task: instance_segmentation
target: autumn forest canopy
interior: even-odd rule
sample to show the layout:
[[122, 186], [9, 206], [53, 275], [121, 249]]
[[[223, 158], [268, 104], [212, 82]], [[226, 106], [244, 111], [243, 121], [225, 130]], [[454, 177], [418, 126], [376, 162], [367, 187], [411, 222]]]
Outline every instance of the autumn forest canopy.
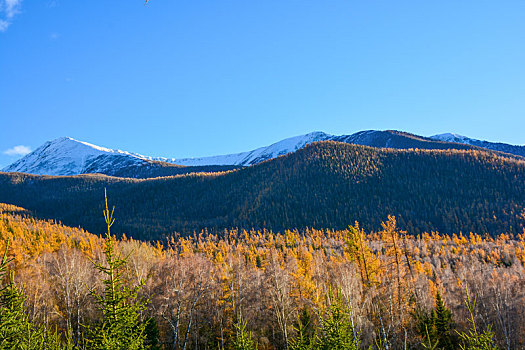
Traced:
[[[0, 250], [7, 252], [0, 266], [0, 338], [5, 349], [239, 349], [448, 349], [522, 349], [525, 345], [525, 288], [525, 232], [516, 236], [505, 234], [492, 237], [475, 234], [449, 236], [436, 233], [411, 234], [400, 230], [394, 217], [388, 217], [377, 233], [368, 233], [356, 223], [344, 230], [286, 230], [282, 232], [231, 230], [219, 235], [206, 233], [170, 239], [166, 244], [97, 236], [83, 230], [33, 218], [27, 209], [0, 203]], [[110, 205], [103, 213], [108, 233], [114, 219]]]

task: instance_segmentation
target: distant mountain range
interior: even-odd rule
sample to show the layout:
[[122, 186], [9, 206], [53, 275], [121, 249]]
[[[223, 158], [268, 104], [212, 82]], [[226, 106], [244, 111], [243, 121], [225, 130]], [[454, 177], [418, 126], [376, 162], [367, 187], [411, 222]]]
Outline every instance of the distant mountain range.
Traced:
[[[403, 134], [383, 133], [391, 146], [410, 139], [411, 144], [446, 147], [453, 146], [474, 149], [424, 150], [404, 150], [363, 146], [331, 141], [317, 142], [283, 156], [232, 171], [140, 179], [113, 177], [96, 174], [69, 176], [42, 176], [19, 173], [0, 173], [0, 202], [14, 204], [26, 208], [39, 217], [58, 220], [70, 226], [80, 226], [94, 233], [104, 233], [104, 222], [101, 216], [105, 187], [112, 205], [116, 205], [114, 233], [125, 233], [139, 239], [161, 239], [175, 232], [187, 234], [206, 228], [211, 232], [220, 233], [229, 228], [276, 230], [315, 228], [343, 229], [357, 221], [367, 230], [377, 230], [388, 215], [395, 215], [401, 228], [412, 234], [435, 231], [443, 233], [475, 232], [481, 234], [522, 233], [525, 226], [525, 162], [522, 158], [467, 145], [407, 137]], [[363, 133], [353, 139], [371, 137], [370, 133]]]
[[41, 175], [74, 175], [96, 173], [122, 177], [145, 178], [203, 172], [231, 170], [240, 167], [249, 166], [296, 151], [314, 142], [325, 141], [335, 141], [381, 148], [408, 149], [481, 149], [499, 152], [505, 155], [525, 157], [525, 146], [517, 146], [501, 143], [494, 143], [470, 138], [454, 134], [442, 134], [429, 137], [425, 137], [399, 131], [386, 130], [388, 131], [367, 130], [348, 135], [332, 135], [321, 132], [314, 132], [304, 135], [288, 138], [268, 146], [242, 153], [196, 158], [186, 158], [178, 159], [146, 156], [134, 153], [102, 147], [68, 137], [63, 137], [47, 142], [29, 154], [3, 169], [4, 172], [20, 172]]
[[224, 171], [239, 168], [234, 166], [183, 166], [133, 153], [101, 147], [85, 142], [79, 141], [69, 137], [62, 137], [45, 143], [34, 151], [1, 170], [5, 172], [20, 172], [41, 175], [63, 176], [98, 173], [112, 176], [138, 178], [146, 178], [177, 175], [195, 172], [207, 172]]
[[432, 139], [438, 140], [446, 142], [450, 142], [466, 144], [492, 150], [525, 157], [525, 146], [521, 146], [513, 145], [502, 143], [497, 143], [480, 140], [469, 138], [464, 136], [451, 133], [442, 134], [431, 136]]

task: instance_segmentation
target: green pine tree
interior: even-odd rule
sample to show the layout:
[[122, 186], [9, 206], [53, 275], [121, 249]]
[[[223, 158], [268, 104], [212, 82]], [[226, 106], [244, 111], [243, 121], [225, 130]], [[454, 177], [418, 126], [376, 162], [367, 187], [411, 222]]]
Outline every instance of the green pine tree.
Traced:
[[127, 260], [115, 251], [115, 238], [111, 236], [110, 229], [114, 222], [113, 215], [114, 209], [110, 212], [108, 208], [106, 191], [104, 216], [107, 227], [107, 233], [105, 239], [104, 253], [106, 258], [106, 264], [95, 263], [95, 268], [105, 276], [104, 282], [104, 290], [102, 294], [92, 291], [98, 305], [103, 314], [103, 318], [101, 322], [90, 329], [87, 341], [88, 349], [118, 350], [123, 349], [131, 350], [146, 349], [145, 341], [146, 337], [145, 328], [147, 323], [141, 322], [140, 315], [145, 308], [145, 302], [139, 300], [138, 293], [143, 284], [133, 288], [128, 287], [125, 283], [123, 275]]
[[434, 330], [436, 339], [438, 342], [438, 348], [446, 350], [452, 350], [456, 349], [453, 343], [451, 335], [452, 315], [451, 311], [447, 308], [443, 301], [439, 291], [436, 294], [434, 314]]
[[0, 349], [34, 350], [47, 349], [52, 350], [65, 349], [58, 334], [43, 326], [35, 326], [29, 320], [24, 306], [25, 296], [23, 290], [15, 284], [13, 274], [8, 274], [8, 265], [11, 260], [6, 258], [9, 247], [9, 241], [7, 241], [6, 247], [0, 265], [0, 282], [2, 282], [0, 290]]
[[345, 306], [338, 295], [331, 297], [330, 304], [325, 314], [321, 319], [321, 334], [318, 340], [318, 348], [322, 350], [355, 350], [359, 349], [360, 345], [359, 335], [354, 335], [354, 330], [350, 321], [350, 312], [349, 308]]
[[246, 330], [247, 323], [241, 321], [235, 325], [236, 331], [236, 336], [233, 345], [233, 350], [257, 350], [257, 344], [253, 341], [251, 337], [251, 333]]
[[437, 347], [438, 343], [428, 330], [428, 326], [426, 324], [425, 327], [425, 334], [423, 343], [421, 343], [424, 349], [435, 350]]
[[451, 329], [453, 326], [452, 315], [451, 311], [447, 308], [442, 299], [441, 294], [437, 291], [435, 299], [435, 307], [430, 312], [418, 311], [414, 311], [413, 316], [417, 322], [417, 329], [419, 334], [425, 341], [421, 344], [426, 348], [433, 348], [443, 350], [452, 350], [457, 349], [456, 341], [451, 333]]
[[296, 338], [290, 338], [288, 346], [290, 350], [314, 350], [316, 345], [315, 338], [316, 340], [315, 330], [313, 329], [311, 316], [307, 309], [303, 308], [297, 319], [297, 326], [293, 328], [296, 332]]
[[467, 287], [466, 290], [466, 298], [465, 303], [469, 312], [470, 317], [468, 320], [472, 327], [466, 332], [458, 332], [458, 334], [461, 339], [460, 349], [465, 350], [497, 350], [498, 348], [493, 339], [494, 334], [491, 330], [491, 325], [481, 333], [478, 330], [475, 320], [474, 315], [474, 311], [476, 303], [476, 297], [472, 300], [470, 296]]

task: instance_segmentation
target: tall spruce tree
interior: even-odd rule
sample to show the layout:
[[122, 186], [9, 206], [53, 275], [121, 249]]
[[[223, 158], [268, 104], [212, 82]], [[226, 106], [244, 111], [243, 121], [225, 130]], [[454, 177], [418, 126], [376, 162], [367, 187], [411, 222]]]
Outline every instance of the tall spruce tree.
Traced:
[[35, 350], [45, 349], [54, 350], [71, 348], [72, 343], [68, 343], [67, 347], [62, 345], [59, 335], [43, 326], [32, 324], [29, 320], [24, 306], [25, 296], [23, 290], [14, 283], [14, 278], [12, 273], [8, 273], [8, 266], [11, 260], [7, 258], [7, 254], [9, 247], [9, 239], [6, 246], [0, 265], [0, 349]]
[[438, 348], [448, 350], [452, 350], [456, 348], [453, 343], [453, 340], [451, 336], [452, 316], [451, 311], [446, 307], [439, 292], [439, 290], [436, 294], [434, 314], [434, 325], [436, 338], [438, 342]]
[[480, 332], [475, 321], [474, 313], [477, 297], [471, 298], [468, 290], [466, 287], [466, 298], [465, 303], [469, 313], [470, 318], [468, 320], [472, 327], [466, 332], [458, 332], [459, 337], [461, 338], [460, 349], [465, 350], [497, 350], [498, 348], [493, 338], [494, 334], [491, 329], [490, 324], [484, 331]]
[[422, 345], [426, 348], [433, 348], [443, 350], [452, 350], [457, 349], [457, 343], [451, 332], [453, 326], [452, 315], [451, 311], [447, 308], [442, 299], [441, 295], [438, 290], [435, 297], [435, 307], [429, 313], [421, 310], [413, 312], [413, 316], [417, 322], [417, 329], [419, 334], [424, 340]]
[[127, 260], [115, 251], [115, 238], [111, 236], [111, 227], [114, 222], [113, 214], [114, 206], [110, 213], [107, 201], [107, 195], [105, 190], [105, 204], [104, 217], [107, 227], [104, 249], [106, 260], [105, 264], [99, 263], [94, 263], [96, 269], [100, 271], [105, 277], [104, 282], [104, 290], [102, 294], [92, 291], [99, 308], [103, 314], [103, 320], [89, 330], [88, 349], [113, 350], [121, 349], [136, 350], [150, 348], [145, 345], [146, 334], [145, 329], [147, 323], [141, 321], [140, 314], [145, 308], [145, 303], [139, 299], [138, 294], [142, 284], [132, 288], [126, 285], [123, 275]]
[[360, 348], [359, 334], [355, 335], [350, 319], [350, 309], [343, 304], [340, 296], [330, 293], [329, 305], [324, 315], [321, 319], [321, 334], [318, 340], [317, 348], [321, 350], [356, 350]]

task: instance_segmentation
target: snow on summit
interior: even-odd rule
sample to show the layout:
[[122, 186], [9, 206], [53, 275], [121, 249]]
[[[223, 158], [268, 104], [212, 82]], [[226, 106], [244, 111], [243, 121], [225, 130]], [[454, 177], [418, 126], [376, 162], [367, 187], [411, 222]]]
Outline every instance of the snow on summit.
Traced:
[[79, 141], [69, 137], [62, 137], [57, 139], [47, 142], [32, 152], [2, 170], [8, 172], [22, 172], [40, 175], [75, 175], [90, 172], [98, 172], [91, 167], [96, 159], [100, 160], [100, 157], [117, 156], [123, 156], [137, 159], [138, 162], [146, 157], [123, 151], [110, 149], [90, 144], [90, 143]]
[[296, 151], [314, 142], [330, 140], [348, 143], [382, 148], [386, 147], [403, 149], [410, 148], [431, 148], [443, 149], [443, 142], [447, 143], [446, 148], [466, 149], [457, 144], [467, 144], [469, 148], [482, 148], [525, 157], [525, 147], [477, 140], [451, 133], [441, 134], [426, 138], [407, 133], [392, 131], [365, 130], [349, 135], [336, 136], [320, 132], [314, 132], [285, 139], [265, 147], [261, 147], [251, 151], [233, 154], [194, 158], [172, 158], [150, 157], [124, 151], [102, 147], [68, 137], [63, 137], [47, 142], [32, 152], [2, 170], [6, 172], [21, 172], [42, 175], [76, 175], [86, 173], [99, 173], [118, 176], [119, 170], [127, 167], [144, 166], [150, 166], [152, 161], [159, 161], [186, 166], [209, 166], [220, 165], [249, 166]]
[[456, 142], [470, 144], [469, 141], [470, 140], [468, 137], [453, 133], [445, 133], [441, 134], [430, 136], [430, 138], [441, 141], [450, 142]]
[[322, 132], [313, 132], [308, 134], [289, 138], [283, 140], [266, 147], [262, 147], [251, 151], [234, 154], [197, 158], [170, 159], [166, 161], [181, 165], [192, 166], [215, 165], [237, 165], [246, 166], [256, 164], [266, 160], [275, 158], [282, 155], [298, 150], [313, 142], [327, 140], [333, 136]]
[[191, 166], [222, 165], [233, 165], [248, 166], [295, 151], [313, 142], [330, 139], [331, 135], [320, 132], [314, 132], [308, 134], [285, 139], [266, 147], [262, 147], [252, 151], [234, 154], [197, 158], [187, 158], [181, 159], [154, 157], [150, 157], [124, 151], [102, 147], [68, 137], [63, 137], [47, 142], [29, 154], [2, 170], [6, 172], [21, 172], [42, 175], [76, 175], [86, 173], [112, 173], [112, 168], [124, 165], [128, 166], [133, 163], [140, 164], [149, 161], [162, 161], [180, 165]]
[[453, 133], [445, 133], [432, 136], [429, 138], [436, 140], [459, 143], [470, 145], [501, 152], [508, 153], [520, 156], [525, 157], [525, 146], [514, 145], [497, 142], [492, 142], [471, 138]]

